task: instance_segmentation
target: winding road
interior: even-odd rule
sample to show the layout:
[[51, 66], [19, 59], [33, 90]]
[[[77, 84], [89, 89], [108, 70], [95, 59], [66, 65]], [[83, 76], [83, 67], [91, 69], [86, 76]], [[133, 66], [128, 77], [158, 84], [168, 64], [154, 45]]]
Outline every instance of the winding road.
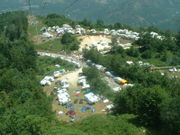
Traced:
[[[88, 67], [87, 63], [83, 60], [82, 61], [82, 56], [74, 55], [70, 54], [66, 55], [68, 54], [53, 53], [39, 51], [36, 53], [40, 56], [47, 56], [55, 58], [60, 58], [66, 61], [72, 60], [80, 64], [80, 65], [79, 69], [80, 68]], [[117, 87], [119, 86], [113, 79], [106, 76], [103, 78], [101, 79], [105, 81], [106, 81], [108, 85], [112, 90]]]

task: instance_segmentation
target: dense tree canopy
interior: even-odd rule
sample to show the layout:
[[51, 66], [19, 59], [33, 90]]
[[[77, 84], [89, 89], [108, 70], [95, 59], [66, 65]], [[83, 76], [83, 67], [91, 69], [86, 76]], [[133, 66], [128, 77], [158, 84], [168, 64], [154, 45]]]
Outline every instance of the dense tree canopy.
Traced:
[[[130, 50], [124, 50], [120, 47], [117, 47], [115, 41], [112, 45], [113, 47], [110, 54], [103, 56], [95, 49], [84, 51], [84, 57], [91, 60], [96, 63], [104, 65], [108, 70], [112, 70], [118, 76], [128, 79], [129, 82], [133, 82], [135, 86], [122, 91], [118, 93], [114, 102], [115, 106], [114, 111], [114, 115], [94, 115], [74, 124], [69, 124], [57, 121], [51, 107], [52, 98], [46, 96], [39, 84], [36, 75], [44, 75], [47, 70], [40, 66], [41, 71], [37, 68], [38, 64], [45, 66], [50, 63], [50, 64], [63, 63], [63, 61], [55, 59], [54, 60], [47, 58], [37, 60], [37, 55], [35, 50], [33, 44], [29, 42], [27, 34], [28, 21], [25, 13], [21, 12], [13, 12], [0, 15], [0, 122], [0, 134], [3, 135], [64, 135], [93, 135], [100, 134], [104, 135], [108, 134], [119, 135], [132, 135], [130, 134], [138, 135], [142, 134], [142, 128], [133, 123], [134, 119], [138, 121], [143, 125], [153, 128], [159, 128], [164, 130], [168, 134], [179, 134], [180, 116], [180, 100], [180, 80], [175, 78], [171, 80], [167, 75], [162, 75], [158, 72], [152, 72], [148, 66], [139, 66], [138, 64], [130, 65], [126, 63], [127, 58], [146, 59], [154, 57], [166, 62], [170, 65], [175, 65], [179, 64], [180, 53], [180, 33], [173, 37], [170, 33], [165, 40], [154, 39], [148, 35], [143, 35], [135, 44], [142, 46], [139, 48], [130, 48]], [[110, 90], [109, 86], [102, 80], [103, 75], [97, 70], [93, 68], [85, 68], [83, 71], [87, 77], [88, 82], [91, 84], [92, 90], [96, 93], [101, 94], [113, 99], [114, 95]], [[65, 23], [74, 23], [63, 16], [53, 14], [47, 16], [46, 24], [50, 26], [55, 24], [60, 26]], [[79, 48], [79, 44], [75, 37], [66, 33], [62, 38], [61, 41], [69, 50], [76, 50]], [[79, 22], [92, 28], [100, 27], [102, 28], [106, 26], [101, 20], [97, 21], [97, 24], [92, 24], [86, 20]], [[118, 23], [117, 24], [108, 26], [112, 28], [120, 28], [125, 27]], [[64, 63], [69, 68], [71, 65]], [[125, 113], [134, 114], [136, 115], [128, 115]]]
[[[164, 62], [168, 65], [179, 65], [179, 49], [179, 35], [178, 33], [175, 40], [172, 34], [166, 33], [165, 39], [161, 40], [157, 38], [153, 38], [149, 33], [142, 35], [140, 39], [136, 41], [132, 47], [128, 50], [124, 50], [118, 47], [115, 39], [112, 40], [112, 48], [110, 53], [105, 55], [100, 54], [96, 49], [84, 50], [84, 57], [90, 60], [95, 63], [100, 64], [108, 68], [106, 70], [114, 71], [115, 75], [119, 76], [126, 79], [131, 83], [135, 84], [135, 86], [126, 90], [120, 91], [115, 99], [114, 104], [115, 102], [114, 114], [118, 115], [127, 113], [132, 114], [136, 114], [138, 117], [138, 121], [143, 125], [158, 130], [160, 129], [170, 135], [179, 133], [179, 119], [176, 117], [179, 117], [179, 105], [178, 101], [180, 93], [179, 84], [180, 86], [180, 81], [177, 77], [173, 79], [166, 75], [167, 74], [162, 75], [159, 71], [152, 71], [150, 66], [142, 66], [135, 62], [139, 60], [146, 61], [151, 59], [155, 59], [160, 62]], [[135, 63], [130, 65], [125, 62], [130, 59], [133, 59]], [[137, 45], [140, 46], [137, 49]]]
[[51, 134], [58, 135], [62, 134], [67, 135], [71, 134], [78, 135], [82, 135], [86, 134], [77, 129], [70, 127], [66, 127], [61, 123], [55, 120], [54, 114], [51, 110], [51, 98], [46, 97], [36, 78], [35, 73], [37, 71], [36, 60], [36, 52], [33, 46], [27, 39], [27, 19], [24, 13], [14, 12], [0, 15], [0, 20], [6, 20], [6, 22], [0, 22], [1, 28], [0, 36], [0, 59], [1, 57], [0, 66], [0, 128], [0, 134], [3, 135], [47, 135]]
[[65, 50], [69, 50], [73, 51], [74, 50], [78, 50], [79, 48], [79, 44], [80, 44], [78, 40], [76, 39], [77, 38], [68, 33], [66, 33], [62, 36], [61, 41], [61, 43], [64, 44], [64, 48]]

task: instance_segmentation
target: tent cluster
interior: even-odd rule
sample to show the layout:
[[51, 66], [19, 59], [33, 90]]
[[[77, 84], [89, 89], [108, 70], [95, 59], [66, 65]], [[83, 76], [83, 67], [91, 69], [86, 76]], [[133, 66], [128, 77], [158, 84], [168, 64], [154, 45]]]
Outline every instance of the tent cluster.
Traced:
[[131, 61], [127, 61], [125, 62], [129, 65], [136, 64], [140, 66], [147, 66], [151, 67], [154, 66], [154, 65], [147, 62], [139, 61], [135, 62]]
[[[123, 88], [119, 87], [122, 86], [131, 87], [135, 86], [132, 84], [128, 84], [128, 81], [118, 76], [115, 76], [113, 72], [111, 71], [106, 71], [106, 67], [103, 66], [98, 64], [92, 63], [91, 60], [88, 60], [86, 61], [88, 65], [94, 67], [100, 71], [105, 72], [106, 76], [112, 78], [115, 82], [119, 84], [120, 86], [118, 87], [113, 88], [113, 92], [114, 90], [116, 92], [121, 90]], [[127, 64], [134, 64], [134, 62], [132, 61], [126, 61]], [[143, 63], [143, 65], [151, 65], [148, 63]]]
[[130, 49], [132, 45], [131, 43], [127, 43], [123, 44], [122, 43], [118, 43], [118, 46], [120, 46], [124, 49]]
[[87, 50], [90, 50], [92, 48], [96, 48], [99, 52], [104, 53], [102, 52], [106, 51], [106, 53], [110, 51], [111, 47], [109, 42], [105, 42], [101, 41], [99, 42], [95, 42], [89, 46], [86, 47]]
[[57, 91], [57, 95], [58, 99], [60, 105], [64, 105], [71, 101], [70, 96], [67, 91], [67, 89], [61, 89]]
[[132, 87], [135, 85], [133, 84], [128, 83], [128, 81], [118, 76], [115, 76], [113, 72], [111, 71], [106, 71], [105, 73], [107, 77], [109, 77], [115, 80], [115, 82], [119, 84], [120, 86], [118, 87], [113, 88], [114, 93], [115, 92], [117, 92], [121, 90], [123, 89], [120, 87], [121, 86], [128, 87]]
[[154, 66], [154, 65], [147, 62], [139, 61], [135, 63], [138, 64], [140, 66]]
[[81, 67], [80, 63], [74, 60], [69, 59], [65, 59], [65, 60], [79, 68]]
[[45, 76], [40, 82], [40, 83], [42, 86], [51, 85], [51, 84], [54, 80], [54, 77], [52, 76]]
[[61, 88], [62, 87], [64, 89], [69, 89], [70, 85], [68, 79], [66, 78], [60, 81]]
[[79, 25], [77, 25], [76, 24], [75, 29], [70, 26], [71, 25], [65, 24], [61, 27], [57, 26], [49, 27], [48, 28], [44, 27], [40, 30], [45, 33], [43, 33], [44, 36], [46, 32], [46, 34], [52, 33], [57, 36], [61, 34], [67, 33], [74, 34], [78, 34], [83, 35], [81, 34], [86, 34], [86, 30]]
[[110, 110], [113, 109], [114, 105], [112, 104], [106, 106], [106, 110]]
[[174, 67], [175, 68], [169, 69], [169, 72], [180, 72], [180, 69], [178, 69]]
[[[55, 54], [42, 52], [38, 52], [38, 55], [43, 56], [47, 56], [55, 58], [59, 58], [58, 57], [63, 60], [68, 62], [79, 68], [80, 66], [81, 68], [81, 64], [80, 63], [76, 61], [71, 59], [59, 54]], [[54, 66], [59, 66], [61, 65], [57, 65], [57, 64]]]
[[[119, 30], [111, 29], [111, 30], [106, 28], [102, 31], [98, 31], [94, 29], [87, 30], [80, 26], [81, 25], [76, 25], [75, 28], [72, 28], [70, 25], [66, 24], [65, 24], [61, 27], [57, 26], [49, 27], [48, 28], [44, 27], [41, 29], [41, 32], [43, 32], [42, 36], [47, 38], [51, 38], [55, 35], [56, 36], [63, 35], [64, 33], [77, 34], [83, 35], [84, 34], [101, 34], [106, 35], [117, 36], [130, 39], [137, 40], [140, 38], [140, 33], [136, 32], [126, 29], [117, 29]], [[162, 40], [166, 37], [160, 35], [157, 33], [152, 31], [151, 33], [150, 31], [150, 35], [154, 38], [158, 38], [158, 39]], [[97, 49], [101, 49], [101, 47], [100, 47]], [[96, 46], [96, 44], [93, 45]], [[108, 47], [107, 45], [106, 47]]]
[[53, 36], [53, 35], [47, 32], [44, 32], [42, 35], [43, 37], [48, 38], [52, 38]]
[[[59, 77], [60, 77], [60, 75], [64, 74], [66, 71], [63, 69], [61, 69], [52, 73], [52, 76], [45, 76], [40, 82], [41, 87], [42, 86], [51, 85], [52, 81], [53, 83], [55, 79]], [[56, 63], [55, 67], [57, 65]], [[60, 65], [59, 64], [59, 66], [60, 66]]]
[[87, 112], [89, 110], [94, 113], [95, 111], [94, 107], [92, 106], [83, 106], [85, 107], [81, 107], [78, 109], [82, 112]]
[[[69, 25], [67, 24], [65, 24], [61, 27], [57, 26], [49, 27], [48, 28], [44, 27], [41, 29], [41, 32], [43, 32], [43, 36], [49, 38], [53, 37], [53, 35], [59, 36], [60, 35], [65, 34], [63, 33], [78, 34], [82, 35], [85, 34], [102, 34], [107, 35], [118, 36], [131, 39], [136, 40], [140, 39], [139, 38], [139, 34], [138, 32], [134, 32], [130, 30], [126, 29], [122, 29], [116, 30], [114, 29], [110, 30], [106, 28], [102, 31], [98, 31], [94, 29], [87, 29], [87, 30], [80, 26], [81, 25], [76, 25], [75, 28], [73, 28]], [[153, 32], [152, 34], [154, 34]], [[51, 33], [53, 34], [50, 34]], [[158, 37], [159, 39], [159, 36]]]
[[139, 37], [139, 33], [131, 31], [127, 29], [121, 29], [117, 30], [111, 29], [113, 30], [106, 29], [105, 28], [103, 33], [106, 35], [118, 36], [131, 39], [137, 40], [141, 37]]
[[122, 84], [122, 85], [127, 84], [128, 81], [124, 79], [123, 79], [120, 77], [114, 77], [114, 79], [117, 83]]
[[88, 65], [94, 67], [100, 71], [103, 71], [103, 73], [106, 69], [107, 68], [99, 64], [94, 63], [90, 60], [88, 60], [86, 61]]
[[88, 93], [84, 95], [85, 99], [88, 103], [89, 104], [93, 104], [100, 101], [100, 97], [91, 92], [89, 93]]
[[157, 38], [161, 40], [163, 40], [165, 37], [159, 35], [158, 33], [154, 32], [150, 32], [150, 34], [153, 38]]
[[86, 89], [90, 88], [90, 84], [88, 84], [87, 79], [87, 77], [80, 74], [82, 74], [81, 72], [79, 75], [78, 81], [78, 85], [83, 87], [82, 88], [82, 89]]
[[[69, 89], [70, 85], [68, 79], [66, 78], [62, 80], [58, 80], [54, 83], [57, 85], [61, 85], [59, 86], [63, 89]], [[55, 90], [57, 90], [59, 89], [55, 89], [57, 88], [55, 87], [54, 86]]]
[[58, 78], [59, 77], [66, 72], [65, 69], [60, 69], [60, 70], [53, 72], [53, 74], [54, 78]]

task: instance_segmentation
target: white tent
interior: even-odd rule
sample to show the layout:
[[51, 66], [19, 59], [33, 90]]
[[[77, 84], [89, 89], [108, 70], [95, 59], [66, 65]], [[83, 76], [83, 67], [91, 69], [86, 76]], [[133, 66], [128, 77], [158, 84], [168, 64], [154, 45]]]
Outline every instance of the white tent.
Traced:
[[108, 105], [106, 107], [107, 110], [110, 110], [115, 106], [112, 104]]
[[101, 99], [99, 97], [94, 94], [95, 93], [89, 92], [91, 93], [85, 94], [85, 98], [89, 104], [92, 104], [97, 102]]
[[120, 87], [116, 87], [114, 88], [113, 89], [114, 92], [117, 92], [123, 89]]
[[51, 82], [47, 80], [41, 80], [40, 83], [42, 86], [51, 85]]
[[54, 37], [53, 36], [53, 35], [47, 32], [45, 32], [44, 34], [43, 32], [43, 37], [50, 38]]
[[54, 81], [54, 77], [50, 76], [45, 76], [40, 82], [40, 83], [42, 86], [51, 85], [51, 81], [52, 83]]
[[60, 71], [55, 71], [53, 74], [54, 77], [57, 78], [61, 75]]
[[59, 103], [62, 105], [67, 103], [71, 101], [70, 96], [67, 92], [67, 90], [65, 89], [60, 90], [56, 91], [59, 93], [57, 95]]

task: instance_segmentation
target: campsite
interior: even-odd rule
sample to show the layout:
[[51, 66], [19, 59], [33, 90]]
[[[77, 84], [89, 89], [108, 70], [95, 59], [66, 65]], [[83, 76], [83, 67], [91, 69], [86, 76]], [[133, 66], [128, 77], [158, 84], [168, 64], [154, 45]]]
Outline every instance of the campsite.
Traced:
[[[69, 122], [71, 119], [71, 117], [68, 117], [70, 116], [65, 114], [72, 110], [75, 112], [76, 120], [80, 120], [88, 116], [95, 114], [105, 114], [108, 112], [107, 107], [109, 105], [113, 103], [111, 102], [106, 99], [99, 101], [101, 100], [99, 100], [94, 103], [90, 104], [86, 98], [85, 97], [86, 94], [90, 93], [90, 88], [86, 89], [83, 89], [81, 85], [80, 87], [78, 84], [79, 74], [80, 73], [82, 72], [82, 68], [80, 68], [73, 72], [70, 72], [61, 76], [57, 78], [56, 79], [51, 85], [47, 86], [44, 87], [44, 91], [49, 95], [53, 95], [54, 98], [53, 101], [52, 105], [53, 109], [56, 113], [57, 118], [60, 120]], [[54, 83], [64, 79], [68, 80], [69, 84], [69, 86], [67, 92], [70, 96], [70, 101], [63, 104], [60, 104], [57, 97], [57, 89], [54, 88], [61, 87], [58, 85]], [[90, 95], [91, 97], [93, 96], [91, 95]]]
[[179, 99], [180, 95], [180, 33], [172, 33], [169, 31], [162, 31], [152, 27], [148, 28], [132, 28], [121, 23], [109, 24], [103, 23], [100, 19], [96, 22], [92, 22], [85, 19], [81, 21], [72, 20], [63, 15], [53, 14], [42, 16], [30, 14], [23, 11], [14, 11], [0, 14], [0, 100], [0, 135], [103, 135], [175, 135], [180, 133], [180, 115], [179, 111], [180, 105]]

